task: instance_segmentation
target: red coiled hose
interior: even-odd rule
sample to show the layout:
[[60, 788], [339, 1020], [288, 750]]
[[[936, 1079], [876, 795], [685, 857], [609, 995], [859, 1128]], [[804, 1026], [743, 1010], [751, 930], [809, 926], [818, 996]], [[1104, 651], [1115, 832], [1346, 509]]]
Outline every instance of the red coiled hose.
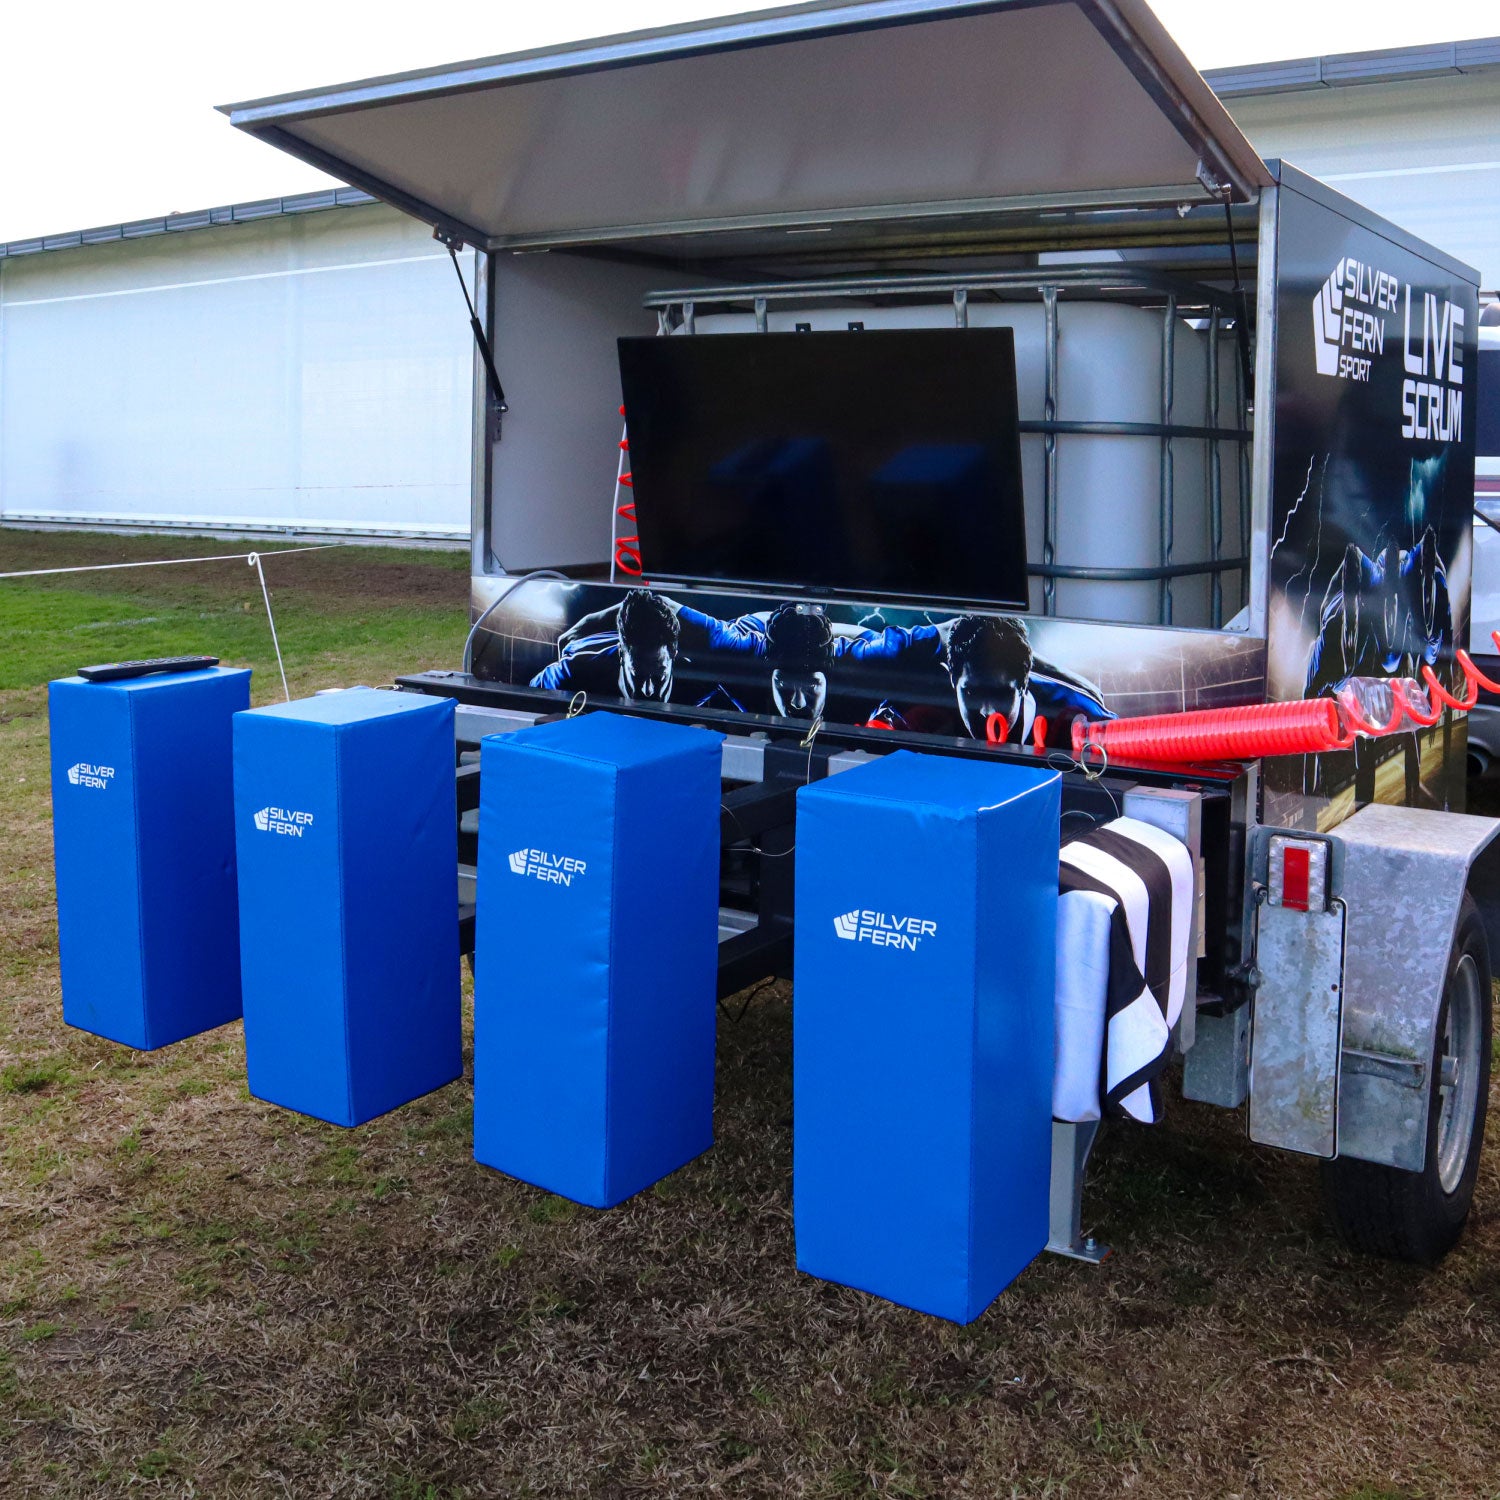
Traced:
[[1077, 719], [1072, 726], [1073, 754], [1081, 759], [1086, 747], [1125, 760], [1178, 763], [1243, 759], [1324, 752], [1351, 747], [1356, 736], [1345, 725], [1339, 706], [1331, 697], [1096, 722]]
[[[1421, 668], [1427, 691], [1412, 678], [1349, 678], [1332, 697], [1099, 722], [1076, 719], [1072, 727], [1073, 754], [1080, 759], [1087, 748], [1126, 760], [1179, 763], [1214, 760], [1240, 760], [1279, 755], [1314, 754], [1349, 748], [1358, 736], [1381, 737], [1407, 729], [1428, 728], [1437, 722], [1445, 708], [1465, 713], [1476, 705], [1481, 688], [1500, 693], [1500, 685], [1481, 674], [1467, 652], [1458, 648], [1454, 659], [1465, 680], [1464, 697], [1456, 697], [1443, 686], [1429, 664]], [[1391, 705], [1386, 723], [1370, 719], [1360, 693], [1389, 691]], [[1491, 636], [1500, 651], [1500, 630]]]
[[[643, 576], [643, 565], [640, 552], [639, 534], [616, 535], [614, 543], [614, 565], [617, 570], [647, 582]], [[617, 472], [615, 500], [619, 502], [619, 489], [630, 491], [633, 486], [633, 474], [624, 468], [625, 461], [622, 456]], [[631, 522], [637, 521], [633, 497], [623, 503], [616, 504], [617, 519]], [[622, 436], [618, 446], [622, 455], [629, 454], [628, 436]], [[623, 419], [626, 409], [621, 405], [619, 412]]]

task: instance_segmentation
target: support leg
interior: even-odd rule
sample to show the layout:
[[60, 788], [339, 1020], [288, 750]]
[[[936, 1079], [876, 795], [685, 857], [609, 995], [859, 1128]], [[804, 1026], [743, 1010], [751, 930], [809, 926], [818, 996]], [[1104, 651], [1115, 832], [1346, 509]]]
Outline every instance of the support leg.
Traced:
[[1101, 1245], [1091, 1236], [1085, 1237], [1081, 1223], [1081, 1197], [1087, 1161], [1098, 1134], [1099, 1122], [1067, 1122], [1054, 1120], [1052, 1126], [1051, 1182], [1049, 1206], [1049, 1239], [1046, 1249], [1055, 1254], [1095, 1263], [1102, 1261], [1111, 1253], [1109, 1247]]

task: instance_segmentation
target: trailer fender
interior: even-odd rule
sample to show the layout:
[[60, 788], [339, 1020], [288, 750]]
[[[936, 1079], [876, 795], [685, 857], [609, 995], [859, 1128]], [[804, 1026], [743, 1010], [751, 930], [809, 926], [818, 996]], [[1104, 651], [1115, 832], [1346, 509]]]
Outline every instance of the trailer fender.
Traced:
[[1500, 820], [1373, 803], [1338, 826], [1335, 836], [1344, 845], [1343, 896], [1346, 907], [1346, 944], [1338, 1106], [1338, 1154], [1413, 1171], [1423, 1169], [1427, 1142], [1431, 1068], [1444, 983], [1460, 907], [1472, 880], [1493, 953], [1499, 952], [1500, 870], [1495, 869], [1500, 844], [1493, 844]]

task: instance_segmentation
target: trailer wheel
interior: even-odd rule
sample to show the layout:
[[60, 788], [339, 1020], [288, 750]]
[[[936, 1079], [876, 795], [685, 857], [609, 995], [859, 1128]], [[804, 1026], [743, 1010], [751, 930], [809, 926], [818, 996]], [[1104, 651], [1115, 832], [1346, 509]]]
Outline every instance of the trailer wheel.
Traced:
[[1459, 1239], [1470, 1210], [1483, 1142], [1491, 1071], [1492, 1005], [1490, 957], [1481, 918], [1472, 898], [1466, 894], [1461, 908], [1438, 1020], [1436, 1053], [1431, 1066], [1431, 1092], [1425, 1166], [1415, 1172], [1345, 1157], [1322, 1163], [1325, 1205], [1336, 1229], [1351, 1248], [1370, 1254], [1426, 1265], [1436, 1264]]

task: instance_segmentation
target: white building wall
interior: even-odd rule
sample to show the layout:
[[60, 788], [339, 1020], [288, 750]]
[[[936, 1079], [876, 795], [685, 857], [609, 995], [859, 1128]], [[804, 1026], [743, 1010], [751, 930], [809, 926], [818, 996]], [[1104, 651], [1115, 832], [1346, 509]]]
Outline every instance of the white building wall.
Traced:
[[[65, 522], [467, 538], [469, 528], [473, 351], [465, 309], [447, 256], [425, 227], [385, 207], [368, 205], [7, 259], [0, 263], [0, 518], [7, 522]], [[460, 261], [472, 283], [472, 257]]]
[[[461, 539], [468, 537], [473, 359], [465, 313], [447, 258], [425, 227], [381, 205], [336, 208], [0, 260], [0, 522], [281, 530]], [[1284, 158], [1479, 269], [1486, 292], [1500, 292], [1500, 72], [1229, 97], [1228, 108], [1263, 155]]]
[[1373, 83], [1227, 98], [1226, 107], [1263, 157], [1284, 159], [1377, 213], [1480, 270], [1484, 291], [1500, 291], [1500, 72], [1487, 72], [1389, 83]]

